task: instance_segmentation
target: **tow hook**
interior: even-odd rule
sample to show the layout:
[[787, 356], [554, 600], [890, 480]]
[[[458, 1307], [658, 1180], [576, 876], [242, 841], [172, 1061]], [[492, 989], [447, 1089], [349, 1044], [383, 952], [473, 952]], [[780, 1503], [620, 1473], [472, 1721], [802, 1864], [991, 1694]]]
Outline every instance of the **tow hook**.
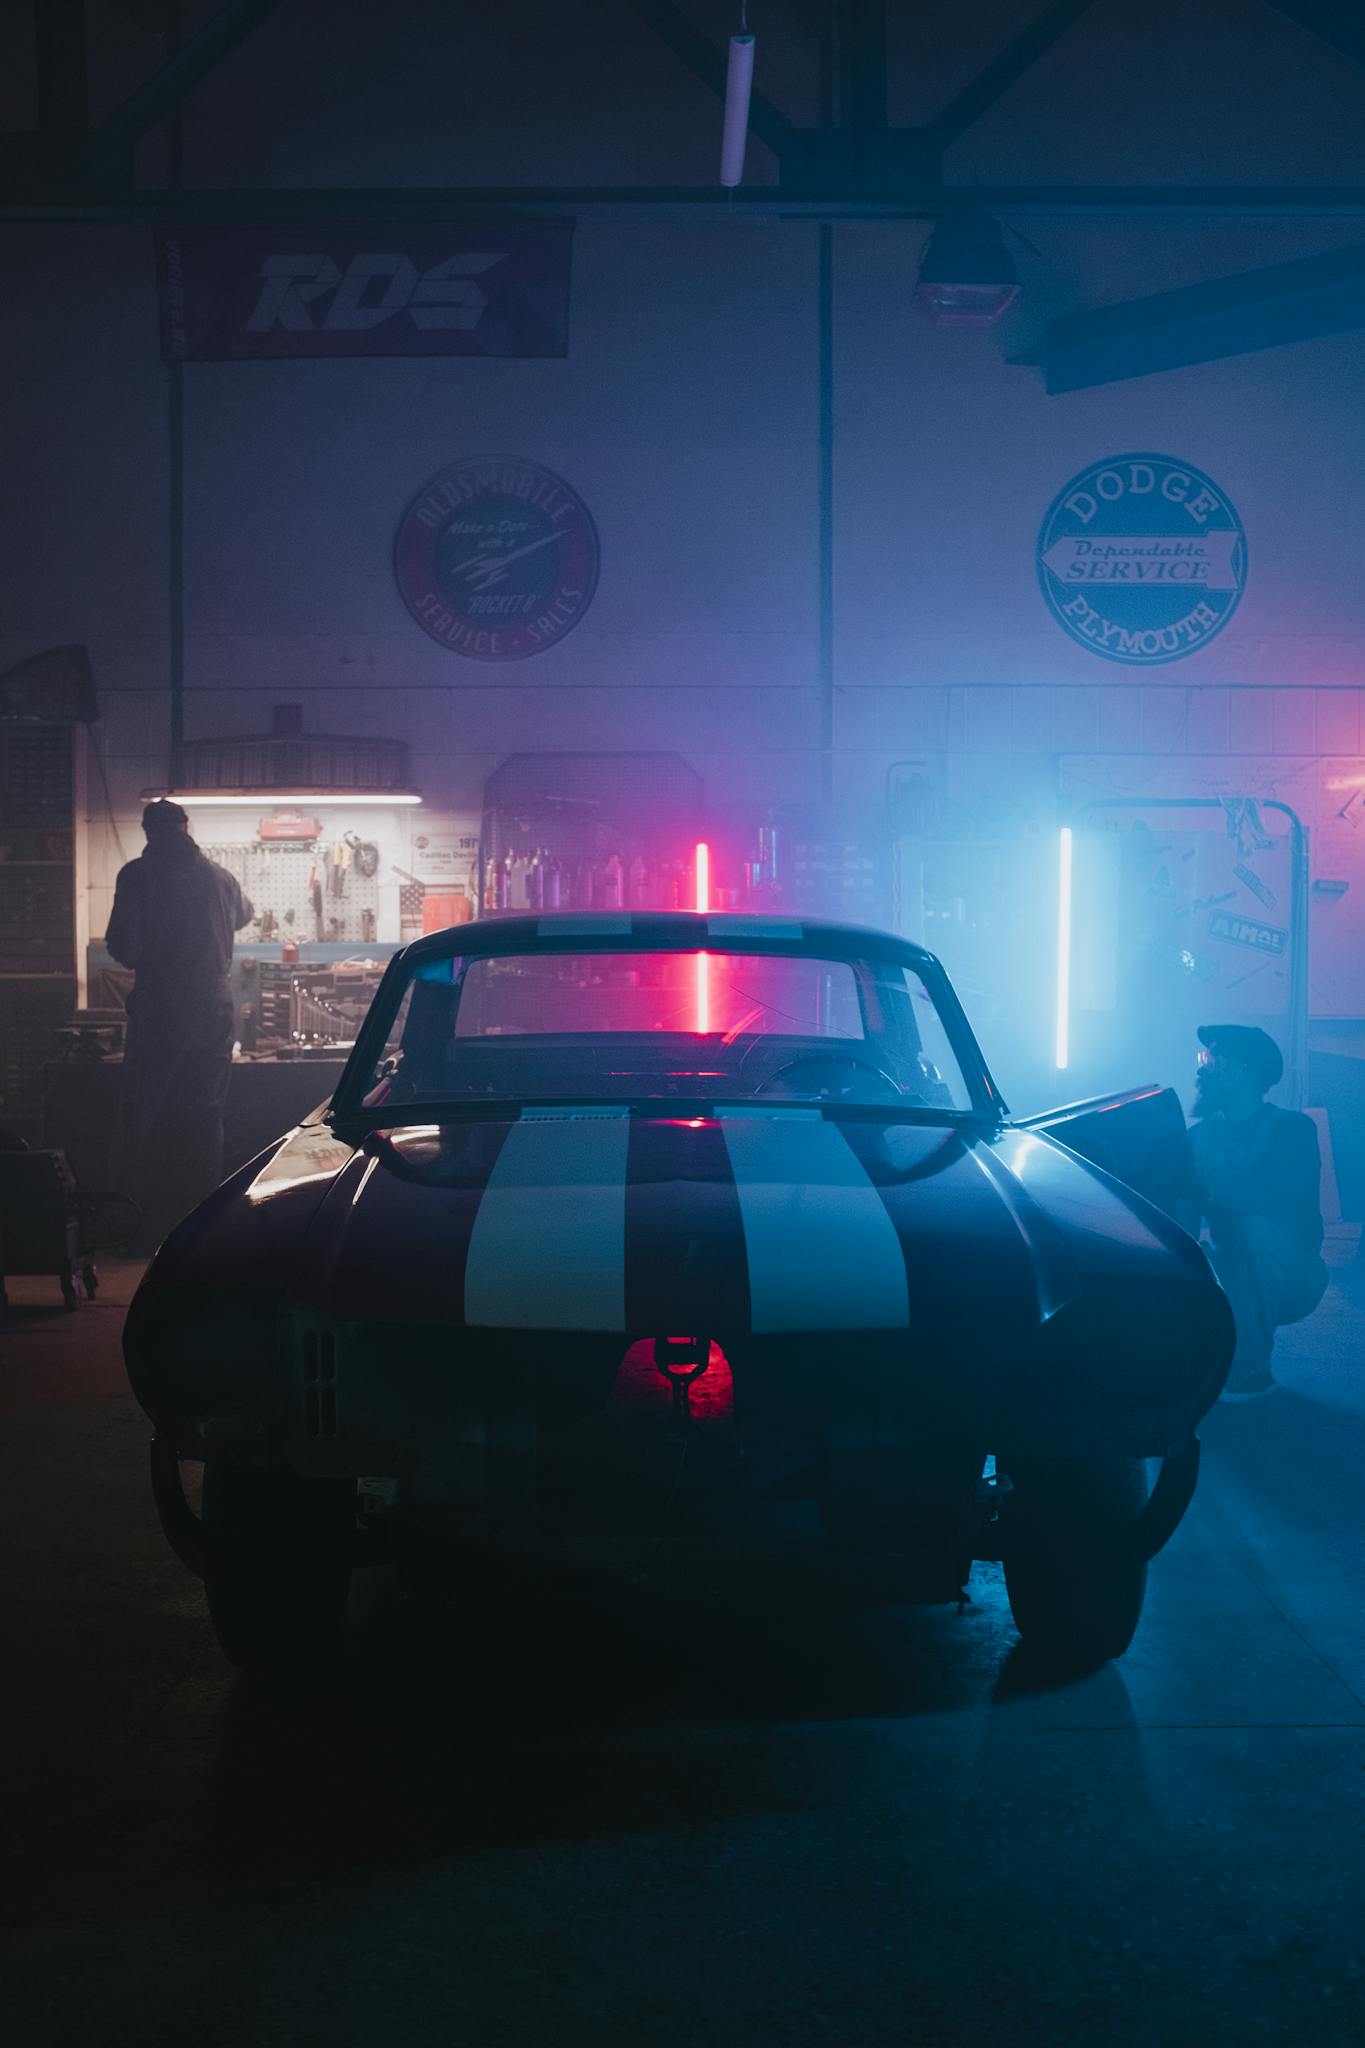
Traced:
[[1155, 1557], [1173, 1535], [1193, 1497], [1200, 1467], [1201, 1445], [1197, 1435], [1192, 1429], [1187, 1437], [1165, 1452], [1160, 1472], [1148, 1500], [1128, 1534], [1126, 1546], [1133, 1561], [1145, 1563]]
[[711, 1340], [709, 1336], [656, 1338], [653, 1347], [653, 1360], [655, 1367], [670, 1386], [672, 1394], [671, 1426], [675, 1433], [685, 1435], [694, 1425], [690, 1404], [691, 1385], [707, 1370], [710, 1359]]

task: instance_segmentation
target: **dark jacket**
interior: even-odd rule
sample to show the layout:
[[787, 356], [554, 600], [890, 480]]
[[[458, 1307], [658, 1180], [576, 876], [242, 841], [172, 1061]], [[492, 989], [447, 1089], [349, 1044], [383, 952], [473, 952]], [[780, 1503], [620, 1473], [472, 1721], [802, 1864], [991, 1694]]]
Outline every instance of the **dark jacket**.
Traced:
[[1249, 1118], [1233, 1123], [1218, 1115], [1201, 1119], [1191, 1127], [1190, 1136], [1200, 1188], [1200, 1201], [1215, 1243], [1225, 1247], [1235, 1240], [1239, 1219], [1257, 1217], [1274, 1222], [1305, 1255], [1319, 1252], [1324, 1234], [1320, 1203], [1321, 1161], [1317, 1127], [1309, 1116], [1264, 1102]]
[[134, 998], [183, 1005], [225, 997], [235, 932], [253, 919], [253, 908], [231, 873], [205, 857], [188, 834], [176, 831], [150, 839], [140, 858], [127, 863], [119, 873], [105, 943], [114, 959], [135, 972]]

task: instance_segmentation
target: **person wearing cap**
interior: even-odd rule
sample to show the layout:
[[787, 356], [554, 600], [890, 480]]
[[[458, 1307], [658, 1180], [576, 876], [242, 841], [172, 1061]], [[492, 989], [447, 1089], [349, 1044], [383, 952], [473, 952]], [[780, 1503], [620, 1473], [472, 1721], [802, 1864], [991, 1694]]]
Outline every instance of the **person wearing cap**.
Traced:
[[1281, 1108], [1263, 1099], [1285, 1071], [1279, 1048], [1265, 1031], [1244, 1024], [1200, 1027], [1201, 1053], [1190, 1136], [1201, 1206], [1212, 1239], [1212, 1261], [1233, 1308], [1237, 1331], [1236, 1354], [1222, 1399], [1245, 1402], [1273, 1390], [1271, 1360], [1276, 1328], [1306, 1318], [1321, 1301], [1328, 1279], [1322, 1258], [1321, 1165], [1317, 1128], [1309, 1116]]
[[221, 1179], [224, 1111], [235, 1028], [228, 979], [235, 931], [249, 923], [254, 911], [232, 875], [204, 855], [189, 834], [187, 812], [164, 798], [143, 809], [146, 848], [119, 871], [105, 942], [113, 959], [134, 972], [114, 1146], [114, 1179], [142, 1208], [147, 1239], [153, 1243]]

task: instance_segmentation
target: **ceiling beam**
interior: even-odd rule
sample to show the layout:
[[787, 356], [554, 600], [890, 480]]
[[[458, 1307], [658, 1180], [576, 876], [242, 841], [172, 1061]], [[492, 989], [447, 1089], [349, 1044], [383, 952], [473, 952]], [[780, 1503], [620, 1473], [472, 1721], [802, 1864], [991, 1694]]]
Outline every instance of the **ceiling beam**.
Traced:
[[185, 38], [177, 51], [139, 88], [91, 133], [85, 154], [85, 171], [100, 179], [129, 171], [135, 146], [150, 131], [177, 111], [187, 95], [246, 40], [276, 9], [281, 0], [227, 0], [201, 28]]
[[[621, 0], [628, 11], [643, 23], [687, 69], [723, 101], [725, 93], [728, 53], [719, 49], [695, 24], [675, 0]], [[751, 95], [749, 125], [751, 132], [779, 158], [801, 140], [802, 131], [757, 89]]]
[[1055, 394], [1255, 352], [1294, 341], [1316, 338], [1365, 326], [1365, 246], [1360, 244], [1051, 321], [1040, 356], [1048, 392]]
[[1365, 65], [1365, 16], [1358, 0], [1266, 0], [1273, 10], [1338, 53]]
[[1365, 214], [1365, 185], [1334, 186], [976, 187], [904, 182], [892, 187], [851, 194], [839, 189], [796, 197], [775, 187], [750, 186], [722, 196], [714, 187], [295, 188], [168, 191], [165, 187], [125, 193], [73, 195], [69, 187], [28, 190], [19, 203], [0, 207], [0, 222], [15, 224], [147, 221], [283, 222], [315, 226], [328, 222], [453, 223], [522, 222], [565, 217], [606, 222], [652, 215], [701, 221], [934, 219], [953, 198], [968, 198], [993, 215], [1111, 218], [1331, 218]]
[[922, 131], [942, 151], [961, 138], [1027, 71], [1041, 59], [1094, 4], [1096, 0], [1051, 0], [1027, 27], [1006, 46]]

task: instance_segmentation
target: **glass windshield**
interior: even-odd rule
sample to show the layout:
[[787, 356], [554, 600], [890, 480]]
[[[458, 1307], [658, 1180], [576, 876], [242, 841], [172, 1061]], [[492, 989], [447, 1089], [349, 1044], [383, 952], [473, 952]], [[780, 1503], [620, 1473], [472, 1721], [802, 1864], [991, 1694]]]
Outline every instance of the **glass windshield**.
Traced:
[[359, 1100], [370, 1110], [481, 1100], [781, 1099], [808, 1103], [900, 1104], [910, 1109], [969, 1110], [971, 1093], [930, 989], [913, 968], [895, 962], [830, 960], [800, 955], [750, 955], [718, 949], [701, 952], [594, 951], [462, 956], [419, 964], [401, 998], [382, 1052], [359, 1081]]

